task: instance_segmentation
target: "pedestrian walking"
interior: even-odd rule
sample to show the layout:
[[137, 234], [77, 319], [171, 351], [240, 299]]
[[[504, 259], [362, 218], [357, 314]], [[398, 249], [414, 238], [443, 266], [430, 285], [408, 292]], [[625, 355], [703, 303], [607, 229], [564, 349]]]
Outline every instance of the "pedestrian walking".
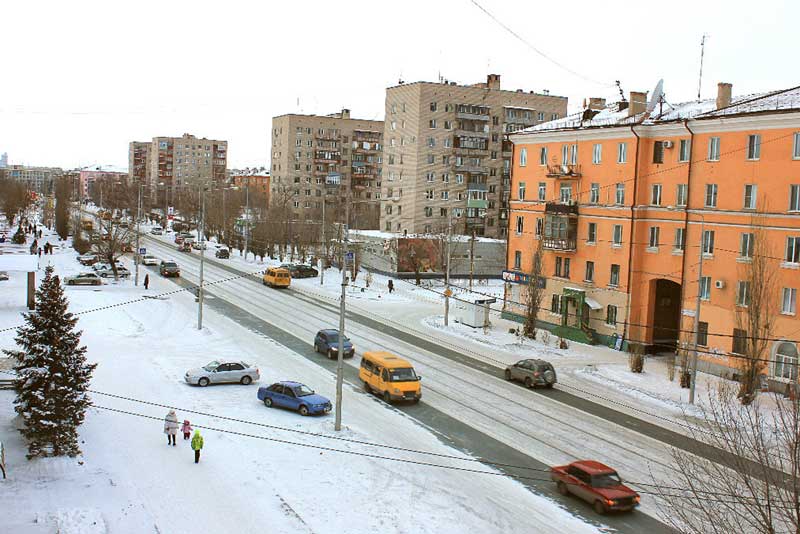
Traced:
[[38, 247], [38, 256], [41, 258], [43, 251], [42, 247]]
[[195, 433], [191, 441], [191, 447], [194, 451], [195, 459], [195, 463], [199, 463], [200, 455], [200, 451], [202, 450], [204, 442], [203, 443], [203, 438], [200, 434], [199, 430], [195, 430]]
[[176, 436], [179, 426], [177, 416], [175, 410], [170, 410], [165, 418], [164, 428], [164, 432], [167, 436], [168, 445], [176, 446]]
[[149, 274], [145, 274], [144, 281], [143, 283], [146, 291], [149, 287]]
[[38, 232], [38, 236], [41, 240], [42, 236], [42, 232], [41, 228]]
[[394, 290], [394, 285], [392, 280], [390, 279], [388, 282], [388, 289], [389, 293], [392, 293]]
[[191, 436], [191, 433], [193, 429], [190, 424], [190, 420], [184, 420], [184, 421], [181, 427], [181, 430], [183, 434], [183, 439], [185, 440], [189, 440]]

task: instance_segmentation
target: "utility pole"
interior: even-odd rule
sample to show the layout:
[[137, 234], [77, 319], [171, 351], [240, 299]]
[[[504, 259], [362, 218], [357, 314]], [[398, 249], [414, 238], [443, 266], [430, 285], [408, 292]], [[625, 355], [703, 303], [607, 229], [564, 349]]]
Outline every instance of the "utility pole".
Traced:
[[470, 244], [470, 268], [469, 287], [469, 291], [472, 292], [473, 286], [474, 264], [474, 248], [476, 237], [476, 231], [473, 227], [472, 234]]
[[[342, 230], [342, 237], [341, 246], [342, 254], [341, 261], [342, 272], [339, 329], [336, 383], [336, 400], [335, 431], [341, 431], [342, 405], [343, 363], [344, 342], [345, 330], [345, 307], [347, 279], [347, 269], [349, 217], [349, 194], [350, 190], [348, 185], [345, 202], [345, 224]], [[345, 185], [341, 183], [340, 188]]]
[[701, 220], [698, 273], [698, 282], [695, 314], [693, 323], [693, 343], [694, 347], [691, 364], [691, 379], [689, 397], [689, 403], [694, 404], [698, 356], [699, 330], [700, 309], [701, 305], [703, 271], [704, 237], [704, 217], [700, 214]]
[[450, 257], [451, 255], [450, 250], [452, 237], [451, 234], [452, 225], [451, 220], [451, 215], [452, 209], [448, 208], [448, 219], [446, 249], [445, 283], [446, 287], [444, 292], [445, 300], [445, 305], [444, 322], [445, 326], [449, 326], [449, 299], [452, 292], [449, 286], [450, 270]]
[[246, 200], [245, 222], [244, 231], [244, 256], [246, 262], [247, 260], [248, 247], [249, 233], [250, 218], [249, 205], [249, 182], [245, 184]]
[[141, 197], [143, 184], [140, 183], [138, 189], [137, 211], [136, 216], [136, 240], [135, 263], [135, 286], [138, 286], [139, 277], [140, 251], [140, 222], [142, 198]]
[[326, 203], [327, 189], [324, 190], [322, 205], [322, 213], [321, 236], [321, 241], [323, 256], [320, 261], [320, 286], [324, 285], [324, 278], [326, 259], [324, 251], [328, 250], [326, 248], [325, 223], [326, 222], [325, 215], [325, 207]]
[[202, 330], [203, 310], [203, 294], [204, 272], [204, 248], [205, 246], [203, 237], [204, 235], [205, 199], [205, 189], [201, 184], [200, 189], [200, 196], [201, 210], [198, 240], [200, 244], [200, 266], [198, 292], [198, 330]]

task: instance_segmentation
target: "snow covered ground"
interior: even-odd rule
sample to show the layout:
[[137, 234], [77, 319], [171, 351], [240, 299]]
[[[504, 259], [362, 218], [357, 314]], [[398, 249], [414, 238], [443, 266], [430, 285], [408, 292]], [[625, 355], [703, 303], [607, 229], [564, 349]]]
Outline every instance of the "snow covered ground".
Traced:
[[[83, 457], [25, 461], [23, 441], [14, 428], [12, 392], [0, 392], [0, 439], [6, 444], [9, 479], [2, 482], [4, 508], [15, 512], [4, 516], [3, 532], [19, 533], [36, 532], [253, 532], [267, 528], [274, 532], [592, 532], [598, 530], [508, 478], [367, 457], [372, 455], [489, 471], [485, 466], [460, 459], [465, 455], [443, 444], [433, 433], [374, 399], [344, 388], [348, 410], [347, 425], [343, 433], [333, 433], [333, 416], [304, 418], [286, 411], [265, 408], [256, 398], [257, 387], [236, 385], [199, 388], [184, 384], [183, 372], [218, 357], [242, 359], [260, 367], [263, 385], [279, 379], [297, 379], [333, 399], [334, 383], [327, 370], [207, 309], [204, 329], [198, 333], [193, 295], [183, 291], [164, 299], [142, 299], [146, 292], [129, 281], [110, 282], [99, 288], [66, 288], [73, 312], [103, 309], [79, 316], [89, 360], [99, 363], [93, 382], [95, 408], [91, 409], [80, 433]], [[205, 445], [200, 463], [195, 465], [188, 443], [179, 441], [177, 448], [166, 445], [161, 423], [168, 406], [176, 407], [180, 421], [187, 418], [204, 431]], [[0, 324], [7, 327], [19, 324], [24, 307], [24, 273], [13, 273], [0, 292]], [[55, 255], [42, 258], [62, 276], [83, 270], [70, 249], [59, 249]], [[333, 439], [338, 437], [448, 455], [442, 458]], [[173, 283], [152, 275], [149, 295], [175, 289]], [[0, 332], [0, 348], [13, 348], [13, 331]]]

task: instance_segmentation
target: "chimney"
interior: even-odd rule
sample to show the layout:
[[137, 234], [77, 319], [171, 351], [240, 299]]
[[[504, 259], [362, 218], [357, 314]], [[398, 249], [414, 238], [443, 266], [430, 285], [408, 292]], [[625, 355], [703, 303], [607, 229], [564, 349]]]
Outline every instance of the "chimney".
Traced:
[[647, 102], [647, 92], [642, 92], [630, 91], [630, 103], [628, 109], [628, 117], [644, 112], [646, 110]]
[[718, 91], [716, 99], [716, 108], [719, 109], [727, 107], [731, 105], [732, 93], [732, 84], [730, 83], [720, 82], [722, 83], [718, 83]]
[[350, 117], [350, 110], [348, 109], [344, 109], [343, 107], [341, 114], [341, 118], [344, 119], [349, 119]]
[[500, 90], [500, 74], [489, 74], [487, 77], [487, 88], [490, 90]]
[[590, 97], [588, 104], [588, 109], [595, 110], [603, 110], [606, 106], [606, 100], [603, 98], [594, 97]]

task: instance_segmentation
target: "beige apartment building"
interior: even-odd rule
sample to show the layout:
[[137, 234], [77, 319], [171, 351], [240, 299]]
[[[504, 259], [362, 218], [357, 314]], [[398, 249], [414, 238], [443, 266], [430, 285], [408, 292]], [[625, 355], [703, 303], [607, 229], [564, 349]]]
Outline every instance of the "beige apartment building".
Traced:
[[512, 147], [505, 134], [566, 116], [568, 98], [533, 92], [501, 90], [499, 74], [489, 74], [485, 83], [462, 85], [447, 81], [406, 83], [387, 88], [385, 110], [383, 177], [381, 189], [380, 229], [387, 231], [409, 233], [438, 233], [446, 230], [449, 219], [454, 233], [503, 238], [507, 235]]
[[[296, 220], [321, 221], [322, 202], [326, 191], [326, 177], [332, 173], [340, 175], [338, 198], [349, 198], [351, 227], [357, 229], [377, 229], [379, 222], [384, 121], [355, 119], [350, 117], [350, 110], [344, 109], [340, 112], [324, 116], [316, 115], [289, 114], [273, 117], [272, 126], [270, 197], [273, 205], [280, 204], [291, 209]], [[342, 203], [329, 200], [326, 207], [335, 209]], [[332, 216], [326, 213], [326, 220]], [[328, 194], [335, 194], [329, 189]]]

